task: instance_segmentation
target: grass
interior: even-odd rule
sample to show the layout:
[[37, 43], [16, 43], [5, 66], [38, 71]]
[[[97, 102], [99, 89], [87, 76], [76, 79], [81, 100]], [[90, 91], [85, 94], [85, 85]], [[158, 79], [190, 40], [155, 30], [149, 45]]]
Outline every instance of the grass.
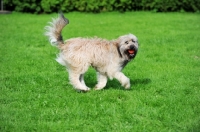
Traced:
[[[65, 39], [73, 37], [91, 37], [95, 36], [112, 39], [124, 34], [131, 33], [135, 34], [139, 39], [140, 46], [139, 52], [134, 61], [128, 64], [123, 71], [131, 80], [131, 90], [124, 90], [116, 80], [109, 81], [105, 89], [101, 91], [93, 91], [86, 93], [77, 93], [68, 82], [68, 75], [64, 68], [54, 60], [59, 50], [51, 46], [44, 35], [44, 27], [52, 16], [56, 18], [57, 14], [41, 15], [25, 14], [15, 13], [8, 15], [0, 15], [0, 87], [0, 106], [0, 131], [11, 131], [15, 132], [30, 131], [99, 131], [128, 132], [138, 132], [142, 131], [151, 132], [195, 132], [200, 131], [200, 22], [200, 14], [186, 13], [167, 13], [135, 12], [117, 13], [117, 12], [94, 14], [89, 14], [73, 12], [73, 13], [64, 14], [70, 19], [70, 24], [64, 29], [63, 34]], [[96, 83], [95, 71], [91, 68], [85, 76], [87, 85], [92, 88]]]

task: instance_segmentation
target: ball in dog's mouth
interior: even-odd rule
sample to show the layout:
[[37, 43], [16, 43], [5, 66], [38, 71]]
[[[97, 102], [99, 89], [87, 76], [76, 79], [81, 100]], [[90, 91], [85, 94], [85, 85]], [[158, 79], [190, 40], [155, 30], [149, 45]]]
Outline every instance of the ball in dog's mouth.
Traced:
[[137, 51], [134, 49], [128, 49], [127, 52], [130, 59], [133, 59], [136, 55]]
[[128, 52], [130, 55], [133, 54], [135, 54], [135, 50], [131, 49], [129, 49]]

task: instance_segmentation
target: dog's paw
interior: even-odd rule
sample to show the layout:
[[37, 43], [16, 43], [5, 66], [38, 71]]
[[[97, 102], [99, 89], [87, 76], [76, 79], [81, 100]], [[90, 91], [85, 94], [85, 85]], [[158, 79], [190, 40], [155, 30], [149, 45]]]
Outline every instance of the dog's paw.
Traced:
[[90, 91], [90, 88], [87, 87], [87, 88], [76, 89], [78, 93], [79, 92], [86, 92]]
[[88, 92], [89, 90], [90, 92], [90, 88], [87, 87], [87, 88], [82, 91]]
[[128, 90], [129, 88], [130, 90], [130, 82], [129, 84], [127, 84], [123, 87]]
[[106, 85], [102, 85], [96, 84], [95, 88], [93, 89], [96, 90], [102, 90], [105, 86]]
[[122, 86], [126, 89], [130, 89], [130, 80], [128, 78], [127, 80]]
[[104, 88], [99, 87], [95, 87], [94, 90], [102, 90]]

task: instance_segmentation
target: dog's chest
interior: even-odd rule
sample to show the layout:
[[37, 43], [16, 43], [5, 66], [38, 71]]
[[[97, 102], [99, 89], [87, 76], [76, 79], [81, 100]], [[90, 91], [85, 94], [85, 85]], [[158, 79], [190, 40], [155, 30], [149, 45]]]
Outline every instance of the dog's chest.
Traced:
[[127, 60], [126, 60], [121, 63], [121, 67], [122, 69], [127, 65], [129, 61]]

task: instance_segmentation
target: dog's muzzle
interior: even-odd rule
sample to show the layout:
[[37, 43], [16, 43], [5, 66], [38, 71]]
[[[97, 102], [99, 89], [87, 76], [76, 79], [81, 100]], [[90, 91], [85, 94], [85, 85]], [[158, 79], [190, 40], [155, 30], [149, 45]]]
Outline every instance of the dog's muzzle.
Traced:
[[130, 49], [127, 49], [126, 53], [129, 59], [131, 59], [135, 58], [136, 55], [138, 50], [137, 47], [136, 47], [133, 45], [132, 45], [128, 48]]

